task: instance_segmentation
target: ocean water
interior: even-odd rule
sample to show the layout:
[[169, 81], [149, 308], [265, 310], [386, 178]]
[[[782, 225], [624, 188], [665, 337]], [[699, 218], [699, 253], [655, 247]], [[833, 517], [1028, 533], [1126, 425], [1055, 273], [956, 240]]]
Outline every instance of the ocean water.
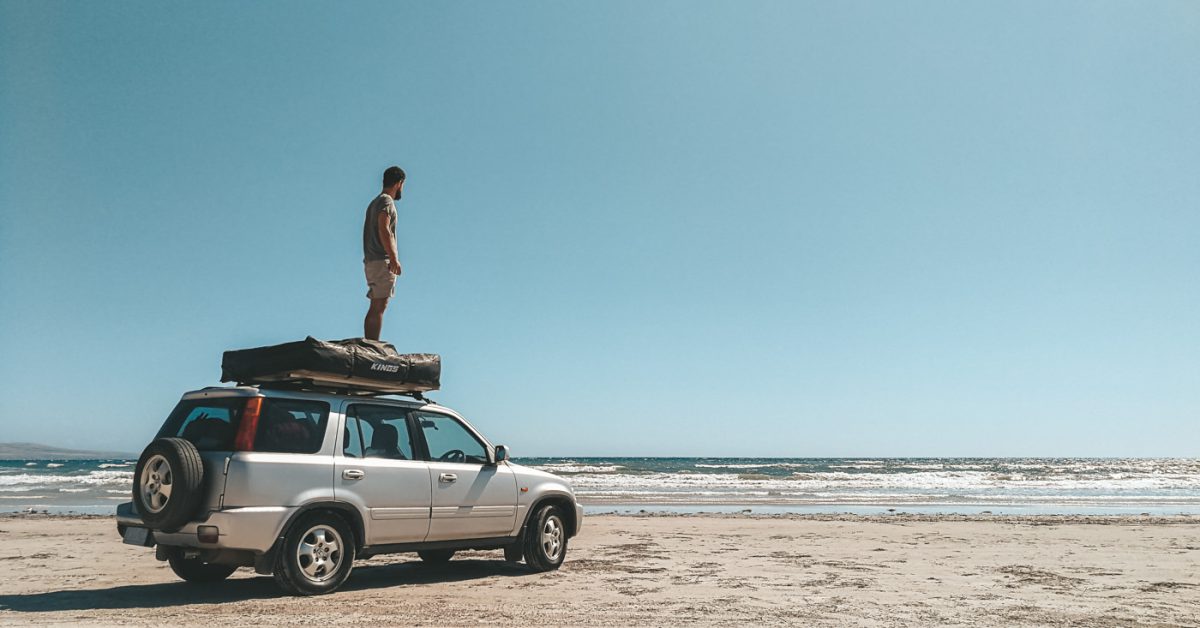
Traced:
[[[819, 512], [885, 513], [892, 509], [900, 512], [1072, 514], [1200, 514], [1200, 459], [954, 458], [842, 458], [820, 459], [734, 458], [617, 458], [521, 458], [515, 462], [557, 474], [570, 481], [588, 512], [696, 511]], [[111, 513], [116, 504], [130, 499], [134, 459], [64, 461], [33, 460], [0, 461], [0, 512], [25, 511]]]
[[567, 477], [591, 512], [682, 511], [735, 512], [749, 508], [754, 512], [820, 512], [885, 513], [892, 510], [914, 513], [1075, 514], [1200, 514], [1200, 459], [956, 458], [843, 458], [817, 459], [734, 458], [525, 458], [517, 462]]
[[114, 513], [117, 504], [131, 499], [132, 477], [137, 460], [119, 459], [102, 460], [0, 460], [0, 512], [25, 511], [29, 509], [48, 512]]

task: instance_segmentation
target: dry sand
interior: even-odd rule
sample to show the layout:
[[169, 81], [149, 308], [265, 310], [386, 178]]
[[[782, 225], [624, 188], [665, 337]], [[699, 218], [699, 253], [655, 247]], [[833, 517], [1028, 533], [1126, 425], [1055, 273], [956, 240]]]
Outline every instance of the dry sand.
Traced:
[[457, 625], [462, 624], [576, 625], [773, 624], [820, 625], [1078, 625], [1083, 626], [1200, 625], [1200, 522], [1196, 518], [964, 517], [768, 517], [710, 516], [598, 516], [587, 519], [582, 535], [572, 540], [566, 564], [557, 573], [531, 574], [502, 562], [499, 552], [462, 553], [446, 567], [426, 568], [410, 554], [360, 561], [342, 591], [316, 598], [285, 597], [269, 579], [241, 569], [227, 582], [203, 587], [182, 583], [147, 549], [121, 545], [111, 519], [13, 516], [0, 519], [0, 624], [262, 625], [295, 624]]

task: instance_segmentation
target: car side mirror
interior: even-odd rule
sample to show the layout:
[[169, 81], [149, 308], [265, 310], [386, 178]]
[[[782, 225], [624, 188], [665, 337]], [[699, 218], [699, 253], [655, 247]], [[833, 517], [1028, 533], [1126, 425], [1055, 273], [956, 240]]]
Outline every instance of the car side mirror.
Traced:
[[509, 453], [507, 447], [503, 445], [499, 445], [495, 447], [494, 456], [494, 463], [498, 464], [501, 462], [507, 461], [509, 458]]

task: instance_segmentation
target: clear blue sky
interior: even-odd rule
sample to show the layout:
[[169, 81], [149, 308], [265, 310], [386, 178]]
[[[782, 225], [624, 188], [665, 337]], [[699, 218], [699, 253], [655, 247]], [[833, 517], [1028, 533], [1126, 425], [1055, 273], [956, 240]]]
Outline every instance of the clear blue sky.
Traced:
[[401, 164], [409, 173], [398, 224], [404, 273], [383, 331], [401, 350], [440, 352], [444, 360], [442, 400], [520, 455], [1200, 455], [1200, 2], [942, 2], [264, 3], [0, 2], [0, 439], [139, 451], [183, 391], [217, 383], [221, 351], [300, 339], [358, 337], [366, 304], [360, 241], [362, 217], [386, 165]]

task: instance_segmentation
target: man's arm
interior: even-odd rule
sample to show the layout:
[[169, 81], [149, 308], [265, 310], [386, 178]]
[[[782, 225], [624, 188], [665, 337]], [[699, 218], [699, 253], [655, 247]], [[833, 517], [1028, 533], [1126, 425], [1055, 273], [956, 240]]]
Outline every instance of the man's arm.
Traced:
[[384, 246], [387, 251], [389, 258], [388, 270], [396, 275], [401, 275], [402, 269], [398, 257], [397, 246], [394, 235], [389, 228], [389, 214], [385, 212], [380, 212], [378, 216], [377, 225], [380, 241]]

